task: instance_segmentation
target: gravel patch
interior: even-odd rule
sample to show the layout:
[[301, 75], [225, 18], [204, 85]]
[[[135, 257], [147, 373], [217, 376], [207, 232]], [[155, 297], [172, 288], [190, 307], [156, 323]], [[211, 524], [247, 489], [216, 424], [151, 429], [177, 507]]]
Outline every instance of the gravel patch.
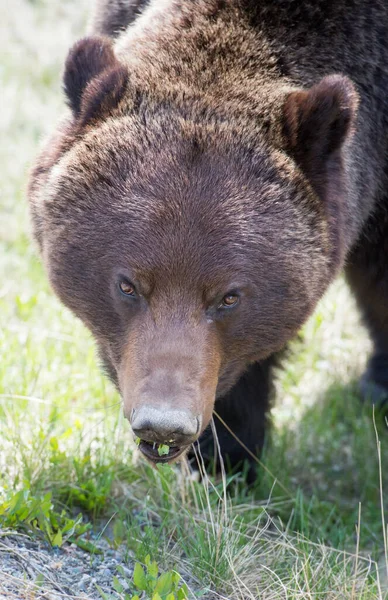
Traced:
[[96, 584], [105, 592], [119, 599], [112, 586], [113, 577], [117, 576], [125, 589], [129, 587], [117, 571], [118, 565], [123, 568], [126, 578], [131, 579], [133, 571], [133, 563], [128, 556], [127, 548], [112, 549], [106, 541], [102, 539], [92, 541], [103, 553], [93, 555], [84, 551], [73, 544], [66, 544], [61, 548], [52, 548], [43, 541], [32, 540], [28, 536], [0, 531], [0, 600], [10, 599], [17, 600], [66, 600], [70, 598], [88, 600], [101, 600], [101, 596], [96, 588]]

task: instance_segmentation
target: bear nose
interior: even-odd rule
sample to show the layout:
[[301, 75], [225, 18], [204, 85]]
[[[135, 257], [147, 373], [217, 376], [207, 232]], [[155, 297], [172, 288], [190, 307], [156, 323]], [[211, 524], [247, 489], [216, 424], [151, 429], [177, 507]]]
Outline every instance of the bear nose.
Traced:
[[144, 405], [139, 408], [134, 410], [132, 414], [131, 425], [132, 429], [136, 436], [142, 440], [159, 444], [166, 444], [178, 446], [186, 446], [190, 444], [195, 440], [200, 429], [200, 418], [185, 410], [167, 409]]

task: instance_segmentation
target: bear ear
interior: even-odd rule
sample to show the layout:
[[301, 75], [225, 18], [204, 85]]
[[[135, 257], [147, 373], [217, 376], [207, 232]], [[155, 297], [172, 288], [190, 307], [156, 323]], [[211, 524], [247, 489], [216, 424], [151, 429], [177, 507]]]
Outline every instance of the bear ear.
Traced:
[[291, 92], [286, 99], [283, 110], [284, 120], [284, 132], [288, 147], [287, 149], [307, 176], [313, 186], [319, 193], [328, 168], [340, 159], [340, 150], [351, 132], [357, 114], [358, 97], [353, 84], [347, 77], [340, 75], [332, 75], [324, 78], [310, 89]]
[[125, 87], [128, 74], [126, 68], [122, 66], [116, 58], [113, 50], [111, 41], [102, 37], [87, 37], [79, 41], [71, 48], [65, 64], [64, 81], [64, 88], [68, 103], [75, 117], [82, 116], [82, 120], [86, 121], [96, 116], [98, 112], [117, 104]]

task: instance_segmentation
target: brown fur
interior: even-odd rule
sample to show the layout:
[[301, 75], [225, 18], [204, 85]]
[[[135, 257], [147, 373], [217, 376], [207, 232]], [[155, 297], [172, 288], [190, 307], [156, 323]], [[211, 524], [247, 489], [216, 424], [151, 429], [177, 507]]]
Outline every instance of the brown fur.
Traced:
[[[387, 94], [388, 8], [383, 0], [319, 0], [278, 2], [241, 0], [167, 0], [135, 3], [120, 0], [98, 3], [94, 21], [95, 33], [115, 36], [119, 25], [125, 30], [114, 43], [103, 37], [84, 39], [71, 50], [66, 65], [65, 88], [72, 113], [45, 148], [31, 177], [29, 194], [35, 230], [54, 290], [95, 334], [109, 371], [123, 393], [127, 414], [141, 402], [146, 379], [156, 395], [156, 372], [161, 368], [165, 389], [184, 372], [180, 401], [203, 415], [203, 432], [217, 398], [217, 408], [233, 426], [246, 411], [257, 424], [252, 432], [239, 425], [240, 435], [253, 450], [262, 442], [273, 358], [297, 332], [339, 270], [347, 264], [348, 275], [375, 337], [383, 331], [382, 351], [388, 362], [388, 274], [381, 241], [388, 234], [386, 184]], [[123, 274], [139, 289], [136, 303], [118, 298], [117, 280]], [[215, 307], [232, 288], [241, 294], [239, 307], [221, 313]], [[222, 448], [235, 462], [242, 456], [229, 439]], [[374, 225], [373, 214], [378, 210], [384, 215], [381, 230]], [[250, 405], [243, 409], [242, 393]]]
[[125, 30], [130, 23], [143, 11], [148, 3], [148, 0], [96, 0], [91, 20], [91, 31], [95, 34], [107, 36], [116, 37]]

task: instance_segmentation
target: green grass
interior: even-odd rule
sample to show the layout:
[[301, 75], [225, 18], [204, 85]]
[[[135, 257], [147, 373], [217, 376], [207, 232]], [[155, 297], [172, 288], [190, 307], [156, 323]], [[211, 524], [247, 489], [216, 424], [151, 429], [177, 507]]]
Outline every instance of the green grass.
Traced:
[[[0, 76], [3, 103], [0, 115], [0, 188], [0, 518], [4, 527], [24, 527], [35, 536], [50, 522], [52, 541], [70, 522], [81, 511], [114, 545], [127, 544], [128, 556], [144, 562], [148, 554], [162, 569], [177, 569], [192, 591], [218, 592], [221, 598], [284, 599], [316, 598], [387, 599], [388, 578], [384, 548], [381, 497], [387, 498], [388, 433], [377, 416], [377, 441], [371, 409], [360, 405], [356, 383], [371, 348], [344, 282], [336, 282], [305, 327], [278, 379], [278, 399], [273, 411], [273, 430], [254, 488], [248, 491], [241, 478], [199, 483], [171, 468], [152, 469], [134, 457], [127, 422], [123, 419], [118, 394], [99, 371], [92, 339], [82, 325], [53, 296], [29, 235], [25, 192], [26, 172], [37, 150], [40, 138], [51, 130], [63, 107], [59, 79], [67, 47], [84, 32], [87, 1], [16, 0], [2, 18]], [[54, 509], [46, 504], [41, 516], [27, 518], [26, 508], [37, 510], [36, 500], [50, 492]], [[7, 504], [22, 490], [22, 503], [11, 513]], [[62, 513], [63, 522], [54, 521]]]

